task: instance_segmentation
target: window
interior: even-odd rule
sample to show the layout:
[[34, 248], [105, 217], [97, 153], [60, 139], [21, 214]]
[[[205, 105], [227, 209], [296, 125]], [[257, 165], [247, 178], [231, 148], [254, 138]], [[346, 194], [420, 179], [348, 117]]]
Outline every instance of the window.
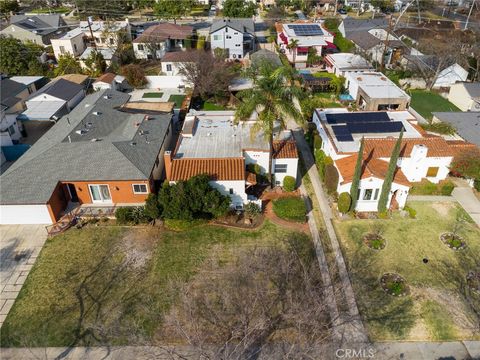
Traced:
[[231, 39], [232, 37], [230, 35], [226, 35], [226, 39]]
[[242, 59], [242, 55], [238, 55], [239, 60], [241, 57]]
[[172, 71], [172, 65], [171, 64], [167, 64], [166, 66], [166, 70], [168, 71]]
[[438, 173], [439, 167], [429, 167], [427, 170], [427, 175], [425, 176], [430, 177], [436, 177]]
[[365, 189], [363, 197], [363, 200], [371, 200], [373, 191], [373, 189]]
[[139, 51], [144, 51], [144, 45], [142, 44], [138, 44], [137, 48], [138, 48]]
[[379, 193], [379, 189], [377, 189], [379, 188], [375, 189], [374, 199], [372, 200], [377, 200], [378, 198]]
[[215, 41], [218, 41], [222, 39], [222, 36], [220, 35], [214, 35], [213, 38]]
[[232, 195], [234, 193], [233, 188], [230, 188], [229, 190], [229, 194]]
[[286, 173], [287, 171], [287, 164], [275, 164], [274, 172], [277, 173]]
[[64, 46], [60, 46], [59, 49], [61, 54], [65, 54], [65, 47]]
[[147, 185], [145, 184], [133, 184], [133, 190], [134, 194], [144, 194], [148, 193]]
[[10, 135], [16, 134], [15, 133], [15, 127], [12, 125], [8, 127], [8, 131]]
[[108, 39], [110, 40], [110, 45], [114, 45], [114, 39], [112, 38]]
[[234, 32], [234, 35], [238, 35], [238, 32]]
[[75, 52], [77, 52], [77, 45], [75, 44], [73, 44]]

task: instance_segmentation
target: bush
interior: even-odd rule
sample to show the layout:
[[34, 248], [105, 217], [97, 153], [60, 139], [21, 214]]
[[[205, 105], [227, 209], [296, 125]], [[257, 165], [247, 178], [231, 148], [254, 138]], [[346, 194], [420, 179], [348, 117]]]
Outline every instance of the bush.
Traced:
[[161, 213], [160, 205], [158, 201], [158, 196], [157, 198], [156, 194], [151, 193], [153, 194], [149, 194], [146, 200], [144, 214], [145, 212], [145, 216], [149, 218], [150, 220], [154, 220], [159, 218]]
[[306, 208], [305, 203], [302, 198], [298, 197], [285, 197], [273, 201], [273, 210], [275, 214], [279, 217], [283, 219], [299, 222], [305, 222], [306, 218]]
[[245, 214], [247, 217], [252, 218], [260, 214], [261, 214], [261, 209], [256, 203], [250, 202], [244, 206]]
[[140, 65], [132, 64], [128, 64], [130, 65], [123, 66], [121, 69], [121, 73], [126, 79], [129, 85], [135, 88], [141, 88], [145, 85], [147, 84], [147, 80], [145, 76], [145, 73], [143, 69]]
[[319, 174], [321, 180], [323, 181], [325, 173], [324, 168], [325, 170], [325, 161], [326, 155], [324, 151], [322, 150], [315, 150], [314, 154], [315, 160]]
[[333, 164], [329, 164], [325, 166], [325, 184], [327, 191], [329, 194], [333, 194], [337, 189], [339, 179], [339, 175], [337, 170]]
[[435, 184], [427, 180], [423, 180], [422, 182], [416, 183], [412, 186], [409, 192], [412, 195], [437, 195], [450, 196], [455, 186], [451, 181], [443, 181], [438, 184]]
[[343, 192], [339, 195], [338, 200], [338, 208], [339, 212], [343, 213], [347, 213], [349, 211], [351, 204], [351, 198], [350, 194], [346, 192]]
[[455, 186], [451, 181], [447, 181], [441, 185], [440, 190], [441, 194], [445, 196], [450, 196], [452, 192], [453, 191]]
[[474, 182], [474, 186], [475, 190], [480, 192], [480, 179], [475, 179]]
[[296, 187], [296, 180], [294, 177], [290, 176], [285, 176], [283, 182], [283, 187], [285, 191], [290, 192], [294, 191]]
[[115, 216], [118, 224], [127, 224], [131, 222], [132, 218], [132, 214], [131, 207], [119, 207], [115, 212]]
[[314, 148], [317, 149], [321, 149], [322, 145], [322, 139], [319, 135], [315, 135], [314, 138]]
[[146, 215], [145, 211], [145, 207], [121, 207], [116, 210], [115, 214], [118, 224], [135, 224], [143, 223], [149, 221], [149, 219]]
[[408, 212], [410, 218], [414, 219], [415, 218], [416, 218], [417, 211], [409, 206], [405, 206], [404, 209], [404, 210]]

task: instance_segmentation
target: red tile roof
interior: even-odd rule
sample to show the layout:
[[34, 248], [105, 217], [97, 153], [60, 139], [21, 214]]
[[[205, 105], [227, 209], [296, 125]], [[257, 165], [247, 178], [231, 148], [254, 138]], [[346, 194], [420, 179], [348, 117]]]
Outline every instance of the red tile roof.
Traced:
[[182, 159], [173, 159], [171, 166], [171, 175], [170, 180], [172, 181], [187, 180], [194, 176], [202, 174], [208, 174], [214, 180], [226, 181], [229, 180], [245, 180], [245, 163], [243, 158], [186, 158]]
[[286, 141], [276, 140], [278, 141], [274, 141], [273, 146], [274, 150], [273, 154], [273, 158], [277, 159], [286, 158], [298, 158], [298, 154], [296, 145], [295, 141]]
[[[385, 178], [388, 168], [389, 163], [379, 159], [369, 158], [363, 160], [361, 178], [362, 179], [373, 177], [381, 179]], [[343, 180], [342, 184], [350, 183], [353, 179], [358, 155], [356, 154], [351, 156], [337, 160], [335, 160], [335, 164], [341, 175], [344, 180]], [[400, 168], [397, 167], [394, 177], [393, 182], [410, 187], [410, 183]]]
[[168, 52], [162, 57], [161, 61], [164, 62], [194, 62], [193, 54], [191, 54], [195, 51], [175, 51], [173, 52]]
[[168, 23], [163, 23], [158, 25], [152, 26], [146, 29], [140, 36], [133, 40], [134, 43], [159, 42], [164, 41], [168, 39], [185, 39], [189, 36], [193, 36], [193, 27], [185, 25], [179, 25]]

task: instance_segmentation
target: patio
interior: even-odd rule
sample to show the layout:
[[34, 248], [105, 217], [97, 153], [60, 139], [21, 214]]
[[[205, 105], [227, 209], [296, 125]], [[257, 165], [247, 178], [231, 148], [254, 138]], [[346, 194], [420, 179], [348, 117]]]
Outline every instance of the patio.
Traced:
[[[137, 89], [131, 92], [131, 97], [130, 101], [133, 102], [137, 101], [148, 102], [161, 102], [176, 101], [171, 99], [171, 97], [177, 98], [179, 96], [186, 96], [185, 89], [179, 88], [159, 88], [157, 89]], [[175, 108], [180, 108], [181, 104], [176, 104]], [[159, 94], [156, 96], [151, 94]]]

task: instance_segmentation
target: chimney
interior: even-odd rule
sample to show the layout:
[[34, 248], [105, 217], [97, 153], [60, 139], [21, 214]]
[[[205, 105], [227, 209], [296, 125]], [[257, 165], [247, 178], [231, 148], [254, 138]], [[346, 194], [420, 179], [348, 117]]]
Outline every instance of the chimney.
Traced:
[[167, 181], [170, 181], [171, 175], [172, 160], [172, 156], [171, 151], [165, 151], [164, 154], [164, 163], [166, 178]]

